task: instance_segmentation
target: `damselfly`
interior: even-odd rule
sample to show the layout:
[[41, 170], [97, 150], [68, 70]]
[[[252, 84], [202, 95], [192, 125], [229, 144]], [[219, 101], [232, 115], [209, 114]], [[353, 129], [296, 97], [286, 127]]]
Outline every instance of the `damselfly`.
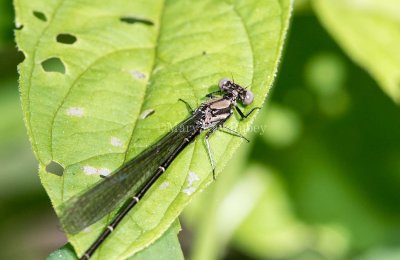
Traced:
[[208, 139], [213, 132], [219, 128], [232, 135], [240, 137], [248, 141], [244, 136], [234, 130], [224, 127], [224, 123], [232, 116], [234, 108], [242, 119], [247, 117], [257, 108], [253, 108], [249, 113], [244, 114], [237, 105], [237, 101], [247, 106], [253, 102], [253, 93], [228, 79], [222, 79], [219, 83], [219, 91], [208, 94], [208, 101], [204, 102], [197, 109], [192, 110], [189, 104], [182, 100], [192, 111], [191, 116], [180, 123], [157, 142], [129, 161], [116, 170], [109, 176], [79, 196], [73, 197], [62, 206], [61, 222], [66, 232], [73, 234], [79, 232], [100, 219], [110, 212], [120, 203], [126, 200], [124, 205], [111, 222], [80, 259], [88, 259], [117, 226], [128, 212], [136, 205], [153, 184], [166, 170], [179, 153], [201, 133], [206, 130], [205, 143], [211, 164], [214, 178], [215, 176], [215, 166]]

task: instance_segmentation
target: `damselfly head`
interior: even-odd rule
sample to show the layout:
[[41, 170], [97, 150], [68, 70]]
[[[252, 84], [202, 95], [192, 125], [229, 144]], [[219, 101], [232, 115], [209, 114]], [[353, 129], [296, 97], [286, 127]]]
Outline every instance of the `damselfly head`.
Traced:
[[225, 78], [221, 80], [220, 79], [219, 86], [220, 90], [227, 93], [234, 93], [237, 97], [238, 100], [244, 104], [242, 105], [248, 105], [252, 103], [254, 99], [254, 94], [249, 90], [244, 89], [244, 88], [230, 80], [230, 79]]

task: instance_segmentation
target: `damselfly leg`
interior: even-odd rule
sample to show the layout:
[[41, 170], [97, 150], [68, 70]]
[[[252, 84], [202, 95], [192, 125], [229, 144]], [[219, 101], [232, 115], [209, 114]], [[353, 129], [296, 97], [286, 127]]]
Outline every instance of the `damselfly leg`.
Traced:
[[194, 112], [194, 110], [188, 102], [180, 98], [177, 100], [183, 102], [186, 106], [189, 112], [192, 113]]
[[260, 107], [256, 107], [252, 109], [246, 114], [243, 113], [239, 108], [240, 107], [235, 106], [236, 111], [238, 112], [241, 118], [241, 120], [245, 119], [252, 114], [255, 110], [260, 109], [262, 108]]
[[226, 133], [230, 134], [234, 136], [239, 137], [247, 141], [248, 142], [249, 142], [251, 141], [244, 136], [238, 132], [224, 126], [222, 126], [217, 129], [219, 130]]
[[213, 179], [216, 180], [215, 171], [215, 167], [214, 162], [211, 151], [210, 147], [209, 140], [208, 140], [210, 136], [218, 127], [217, 125], [210, 128], [210, 129], [206, 134], [204, 139], [206, 144], [207, 150], [208, 155], [211, 163], [213, 176]]

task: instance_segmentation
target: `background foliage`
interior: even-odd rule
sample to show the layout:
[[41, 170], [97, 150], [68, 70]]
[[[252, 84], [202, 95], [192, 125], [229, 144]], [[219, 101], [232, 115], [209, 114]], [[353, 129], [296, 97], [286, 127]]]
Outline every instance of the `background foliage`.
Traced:
[[[399, 203], [400, 149], [399, 107], [392, 101], [397, 99], [385, 86], [385, 82], [371, 70], [374, 79], [358, 66], [368, 68], [368, 63], [353, 56], [350, 49], [340, 41], [338, 33], [328, 25], [324, 29], [315, 14], [324, 22], [321, 6], [312, 7], [306, 3], [297, 6], [277, 81], [257, 122], [250, 144], [242, 146], [232, 163], [206, 191], [186, 210], [181, 219], [183, 227], [180, 238], [184, 253], [192, 259], [358, 259], [396, 259], [400, 257]], [[36, 163], [31, 153], [24, 129], [18, 96], [16, 66], [22, 57], [15, 51], [12, 36], [12, 7], [9, 1], [1, 1], [0, 28], [0, 113], [2, 117], [0, 128], [0, 223], [2, 248], [0, 258], [41, 259], [65, 242], [62, 232], [57, 229], [57, 220], [38, 181]], [[384, 64], [386, 54], [378, 51], [373, 57], [376, 64]], [[396, 24], [396, 16], [381, 12], [382, 16]], [[396, 58], [398, 49], [386, 49]], [[339, 42], [343, 49], [330, 37], [326, 30]], [[349, 60], [348, 53], [359, 65]], [[397, 9], [380, 8], [392, 12]], [[381, 90], [380, 85], [390, 97]]]

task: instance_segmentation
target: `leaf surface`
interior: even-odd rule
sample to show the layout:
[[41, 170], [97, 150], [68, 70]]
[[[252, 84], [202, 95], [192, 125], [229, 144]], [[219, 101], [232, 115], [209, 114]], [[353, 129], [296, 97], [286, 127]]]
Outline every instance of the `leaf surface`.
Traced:
[[364, 1], [350, 0], [327, 0], [323, 1], [317, 0], [313, 1], [315, 11], [325, 27], [343, 48], [351, 58], [371, 74], [386, 94], [390, 96], [395, 102], [400, 103], [400, 60], [400, 49], [398, 48], [400, 40], [400, 5], [398, 0], [368, 0]]
[[[148, 247], [143, 250], [137, 254], [129, 258], [129, 260], [148, 260], [146, 259], [159, 260], [168, 259], [183, 260], [183, 254], [181, 250], [179, 241], [176, 234], [180, 231], [180, 226], [177, 220], [161, 237]], [[47, 260], [66, 259], [64, 260], [78, 259], [73, 249], [69, 243], [61, 248], [51, 253], [47, 258]]]
[[[22, 29], [16, 32], [17, 45], [27, 58], [20, 66], [20, 78], [21, 98], [25, 121], [34, 152], [39, 161], [39, 175], [56, 211], [62, 203], [100, 180], [99, 175], [109, 173], [153, 143], [189, 114], [178, 98], [182, 98], [195, 107], [205, 100], [204, 95], [217, 89], [217, 82], [224, 77], [233, 77], [236, 82], [251, 89], [255, 95], [254, 105], [250, 107], [261, 106], [274, 78], [287, 28], [291, 4], [290, 0], [244, 1], [162, 1], [158, 0], [126, 1], [119, 0], [111, 4], [107, 1], [58, 1], [15, 0], [17, 23], [23, 25]], [[211, 170], [202, 135], [195, 142], [185, 149], [143, 199], [97, 251], [93, 258], [112, 259], [128, 257], [149, 245], [162, 235], [177, 217], [193, 195], [212, 182]], [[210, 140], [218, 174], [243, 140], [217, 131]], [[78, 254], [82, 254], [104, 228], [113, 216], [115, 211], [77, 235], [67, 235]], [[253, 114], [249, 119], [239, 123], [236, 116], [229, 120], [226, 126], [246, 134], [254, 118]], [[46, 165], [53, 161], [65, 167], [62, 176], [46, 172]], [[150, 110], [155, 112], [143, 119]]]

